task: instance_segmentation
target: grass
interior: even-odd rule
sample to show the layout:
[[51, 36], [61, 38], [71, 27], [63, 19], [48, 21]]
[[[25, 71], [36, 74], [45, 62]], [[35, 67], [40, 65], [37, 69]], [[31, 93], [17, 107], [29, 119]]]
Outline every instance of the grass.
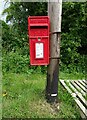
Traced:
[[82, 80], [80, 79], [85, 79], [86, 76], [82, 73], [75, 72], [71, 73], [60, 72], [60, 79], [69, 80], [80, 80], [78, 79]]
[[[1, 98], [2, 92], [2, 75], [0, 71], [0, 120], [2, 116], [2, 96]], [[0, 65], [0, 67], [1, 67], [1, 66]]]
[[[55, 111], [50, 104], [46, 102], [45, 96], [45, 92], [44, 92], [46, 84], [46, 76], [42, 74], [19, 74], [11, 73], [7, 73], [3, 75], [3, 87], [2, 91], [3, 95], [2, 108], [2, 117], [7, 118], [73, 118], [80, 119], [80, 115], [73, 99], [72, 98], [60, 84], [59, 85], [59, 91], [58, 91], [60, 103], [60, 107], [59, 111]], [[64, 74], [62, 72], [62, 76], [59, 77], [62, 77], [62, 79]]]
[[87, 94], [85, 97], [86, 101], [87, 99]]

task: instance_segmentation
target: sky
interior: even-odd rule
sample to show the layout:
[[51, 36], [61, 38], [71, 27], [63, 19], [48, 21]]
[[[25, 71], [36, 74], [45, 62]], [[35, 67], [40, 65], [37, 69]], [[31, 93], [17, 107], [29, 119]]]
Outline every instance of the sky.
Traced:
[[8, 5], [5, 4], [4, 0], [0, 0], [0, 19], [4, 20], [5, 22], [6, 16], [6, 15], [3, 16], [1, 15], [3, 11]]
[[2, 14], [2, 12], [4, 9], [4, 4], [3, 0], [1, 0], [0, 3], [0, 18], [3, 19], [4, 19], [1, 14]]

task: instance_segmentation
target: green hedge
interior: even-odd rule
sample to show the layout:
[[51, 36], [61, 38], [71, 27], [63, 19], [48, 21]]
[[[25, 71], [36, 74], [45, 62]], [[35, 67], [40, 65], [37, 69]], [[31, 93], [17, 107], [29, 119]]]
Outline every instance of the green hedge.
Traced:
[[[46, 73], [47, 69], [47, 66], [31, 66], [30, 64], [30, 60], [29, 55], [23, 55], [17, 51], [13, 51], [9, 52], [3, 52], [2, 57], [3, 58], [2, 61], [2, 68], [3, 72], [8, 72], [19, 73], [23, 73], [21, 72], [26, 73], [32, 73], [36, 72], [41, 73]], [[77, 63], [72, 63], [71, 61], [71, 63], [67, 65], [65, 64], [60, 60], [60, 71], [70, 73], [76, 72], [79, 73], [77, 72], [81, 73], [86, 74], [87, 70], [87, 56], [83, 55], [85, 56], [79, 56], [78, 61]]]

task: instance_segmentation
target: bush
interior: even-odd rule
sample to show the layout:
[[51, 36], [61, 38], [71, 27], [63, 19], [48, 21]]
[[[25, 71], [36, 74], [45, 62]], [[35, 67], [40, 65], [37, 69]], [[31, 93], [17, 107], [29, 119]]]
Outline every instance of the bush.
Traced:
[[85, 55], [79, 55], [77, 59], [76, 57], [76, 61], [72, 62], [72, 60], [70, 64], [66, 64], [61, 61], [60, 64], [60, 71], [68, 73], [80, 73], [84, 74], [85, 78], [87, 78], [86, 74], [87, 72], [87, 56]]
[[[17, 51], [5, 52], [4, 50], [3, 54], [2, 67], [3, 72], [19, 73], [30, 73], [28, 74], [33, 73], [41, 73], [45, 74], [44, 73], [46, 74], [47, 68], [47, 66], [31, 66], [30, 64], [30, 60], [29, 55], [25, 54], [27, 55], [23, 55], [20, 51], [15, 50]], [[78, 60], [74, 62], [71, 61], [70, 65], [69, 63], [67, 64], [63, 63], [62, 59], [61, 58], [60, 67], [60, 71], [68, 73], [83, 73], [85, 76], [87, 69], [87, 57], [85, 55], [83, 56], [78, 55], [80, 56], [76, 59]]]
[[2, 59], [3, 57], [2, 62], [2, 68], [3, 72], [19, 73], [23, 73], [21, 72], [26, 73], [35, 73], [33, 72], [42, 73], [46, 73], [46, 68], [48, 67], [44, 66], [31, 66], [30, 64], [30, 60], [29, 55], [25, 55], [21, 54], [20, 50], [19, 52], [17, 51], [5, 52], [4, 50], [3, 55]]
[[5, 53], [4, 51], [3, 57], [2, 64], [3, 62], [2, 66], [3, 72], [8, 72], [9, 71], [17, 73], [24, 72], [28, 72], [29, 70], [29, 56], [25, 55], [24, 56], [20, 54], [16, 51], [14, 51], [16, 52], [12, 51], [8, 53]]

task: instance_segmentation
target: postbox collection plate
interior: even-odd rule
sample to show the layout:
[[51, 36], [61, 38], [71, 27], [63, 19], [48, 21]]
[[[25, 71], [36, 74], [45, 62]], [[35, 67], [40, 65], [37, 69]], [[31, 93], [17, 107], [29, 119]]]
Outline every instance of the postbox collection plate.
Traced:
[[36, 43], [35, 46], [35, 53], [36, 51], [35, 57], [38, 59], [42, 58], [43, 59], [44, 58], [44, 54], [43, 43]]
[[49, 63], [49, 17], [47, 16], [29, 16], [28, 19], [28, 30], [29, 38], [30, 54], [30, 64], [33, 65], [48, 65]]

